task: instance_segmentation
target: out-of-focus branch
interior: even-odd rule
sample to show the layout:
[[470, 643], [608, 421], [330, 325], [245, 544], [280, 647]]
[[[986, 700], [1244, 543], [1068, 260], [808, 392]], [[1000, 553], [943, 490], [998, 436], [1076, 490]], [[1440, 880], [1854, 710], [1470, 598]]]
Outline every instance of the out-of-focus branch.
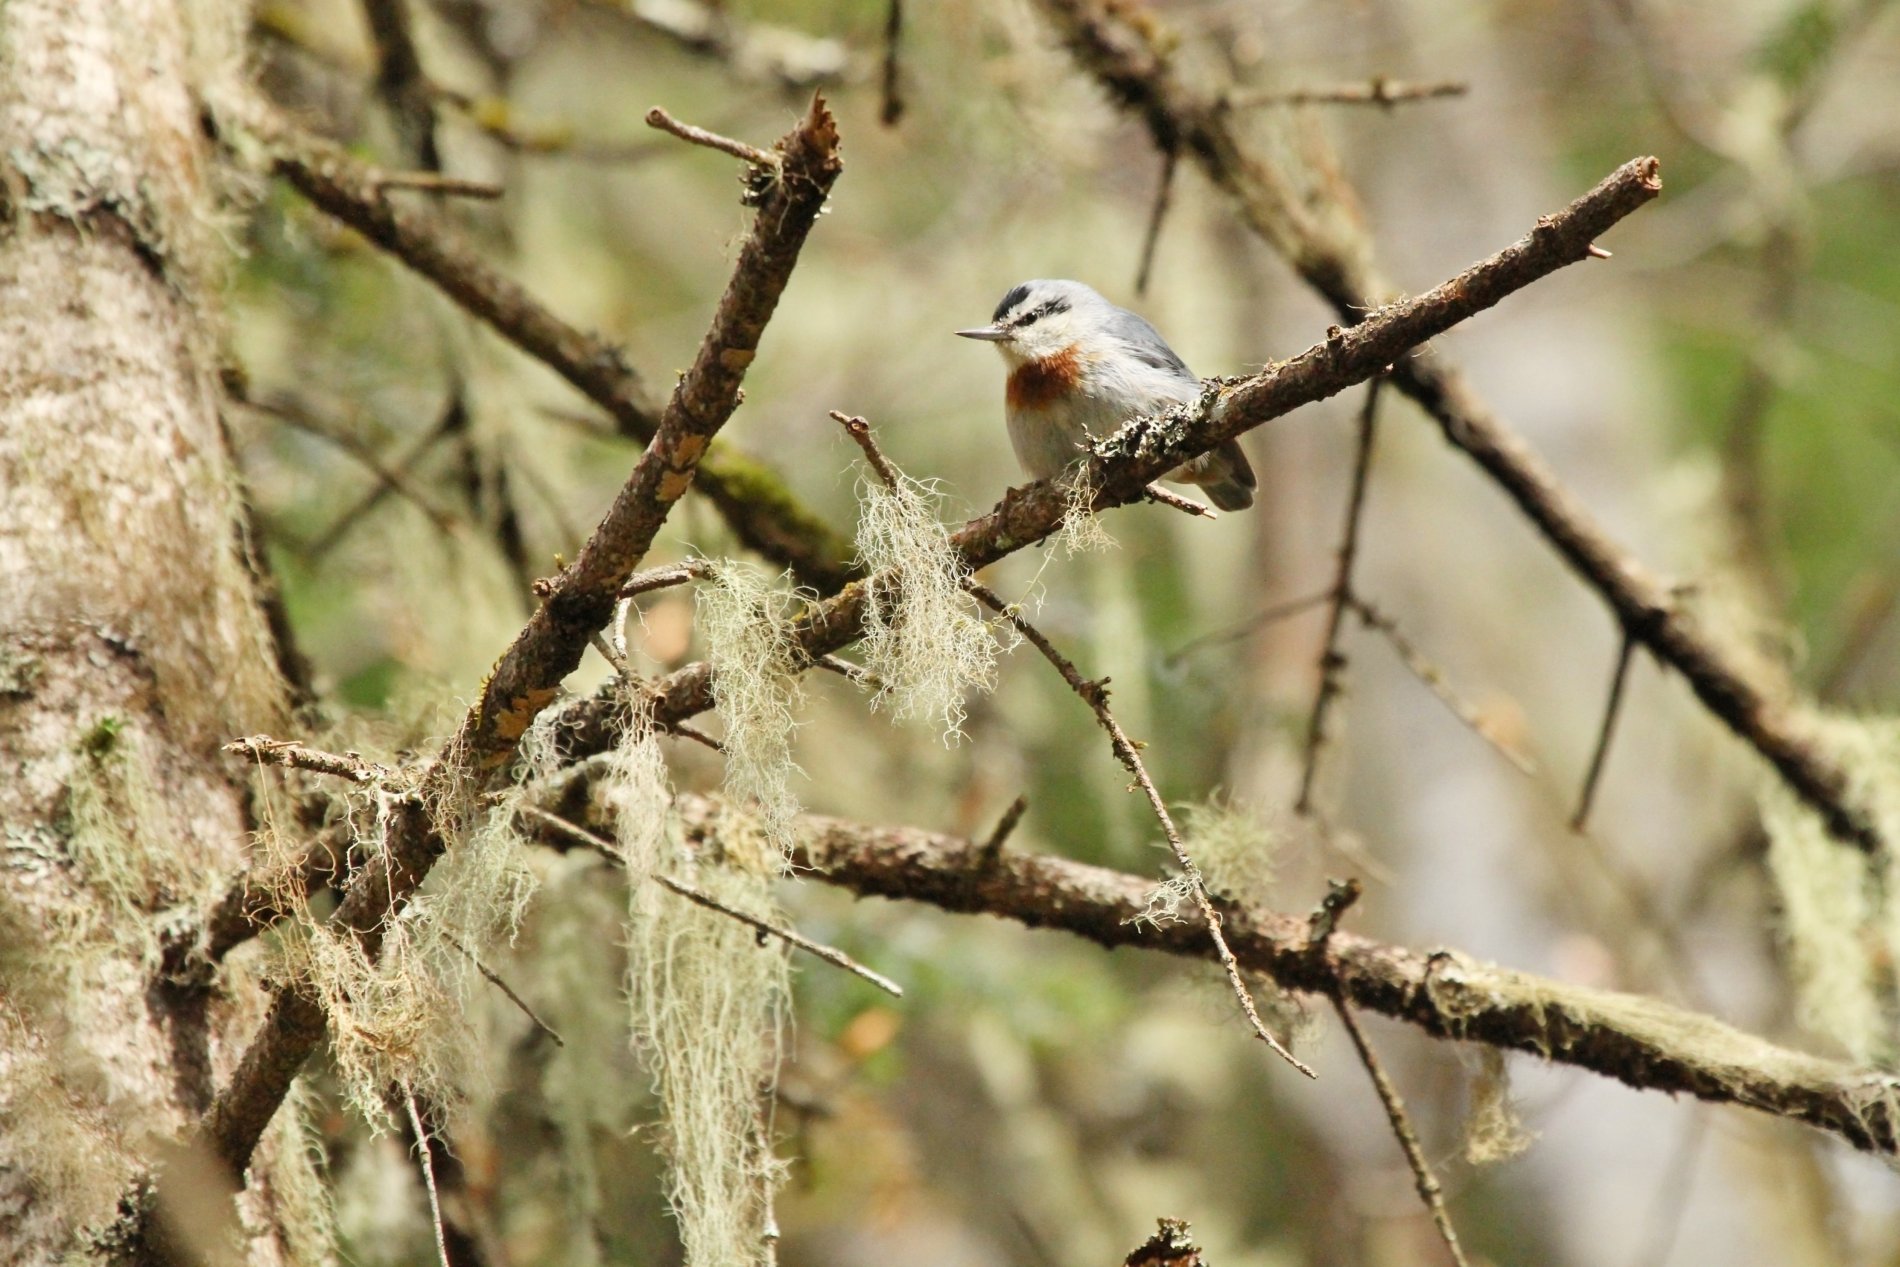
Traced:
[[1308, 724], [1300, 783], [1294, 811], [1302, 816], [1311, 813], [1321, 750], [1327, 737], [1326, 724], [1330, 708], [1343, 688], [1342, 678], [1348, 663], [1340, 646], [1345, 614], [1353, 594], [1353, 576], [1377, 431], [1379, 392], [1383, 378], [1372, 378], [1359, 417], [1354, 460], [1334, 582], [1331, 590], [1328, 621], [1319, 662], [1319, 682]]
[[[1593, 1071], [1631, 1086], [1749, 1107], [1824, 1129], [1865, 1150], [1892, 1154], [1900, 1143], [1900, 1078], [1779, 1047], [1712, 1018], [1648, 998], [1582, 987], [1486, 964], [1451, 950], [1416, 951], [1337, 931], [1316, 956], [1306, 919], [1222, 902], [1223, 931], [1241, 964], [1292, 990], [1334, 994], [1355, 1006], [1416, 1025], [1436, 1037], [1485, 1043]], [[1143, 878], [1056, 857], [1008, 851], [992, 856], [980, 842], [907, 828], [873, 826], [809, 814], [795, 828], [798, 861], [822, 880], [863, 895], [926, 903], [949, 911], [1005, 917], [1032, 927], [1066, 930], [1108, 948], [1133, 946], [1206, 961], [1215, 954], [1198, 917], [1158, 928], [1135, 922], [1153, 886]], [[716, 831], [714, 805], [700, 797], [679, 799], [689, 830]]]
[[[258, 110], [244, 121], [269, 147], [274, 170], [322, 210], [346, 224], [441, 289], [444, 294], [530, 356], [546, 364], [612, 416], [620, 433], [644, 443], [652, 439], [660, 411], [646, 386], [615, 346], [566, 323], [514, 282], [499, 273], [449, 225], [423, 209], [399, 207], [386, 197], [375, 173], [329, 143], [303, 133], [268, 111]], [[850, 543], [793, 498], [773, 471], [750, 458], [718, 446], [702, 459], [695, 487], [714, 503], [742, 543], [790, 570], [800, 582], [827, 594], [856, 576]]]
[[[1580, 577], [1607, 602], [1627, 636], [1684, 677], [1709, 711], [1761, 754], [1840, 839], [1871, 852], [1883, 846], [1876, 820], [1811, 716], [1790, 702], [1787, 684], [1769, 680], [1702, 627], [1661, 581], [1619, 545], [1517, 434], [1479, 399], [1456, 369], [1426, 351], [1394, 358], [1392, 382], [1433, 416], [1447, 440], [1472, 458], [1512, 499]], [[1244, 220], [1300, 273], [1350, 325], [1371, 321], [1391, 288], [1374, 272], [1364, 234], [1321, 223], [1276, 161], [1248, 144], [1224, 96], [1176, 73], [1165, 38], [1153, 16], [1096, 0], [1036, 0], [1077, 60], [1123, 107], [1143, 119], [1161, 150], [1184, 147], [1216, 186], [1231, 196]]]
[[1469, 85], [1461, 81], [1408, 82], [1376, 76], [1365, 82], [1286, 89], [1237, 90], [1228, 93], [1224, 99], [1230, 108], [1241, 109], [1268, 105], [1349, 104], [1369, 104], [1389, 109], [1398, 104], [1462, 96], [1469, 92]]
[[434, 99], [416, 49], [408, 0], [363, 0], [362, 7], [371, 32], [377, 60], [376, 90], [389, 111], [407, 155], [427, 171], [439, 172], [442, 164], [435, 131]]
[[[671, 507], [683, 496], [712, 437], [738, 405], [740, 383], [840, 168], [835, 123], [822, 101], [815, 99], [807, 116], [777, 144], [784, 176], [761, 190], [753, 229], [739, 248], [732, 276], [692, 366], [680, 379], [648, 445], [606, 516], [492, 672], [454, 738], [428, 764], [414, 795], [395, 809], [385, 848], [355, 879], [331, 920], [354, 933], [365, 954], [376, 955], [388, 920], [406, 903], [448, 844], [440, 833], [444, 817], [463, 812], [511, 759], [521, 736], [579, 662], [591, 636], [602, 627]], [[323, 1012], [313, 997], [296, 988], [284, 988], [201, 1126], [207, 1144], [234, 1177], [243, 1173], [259, 1136], [326, 1027]]]

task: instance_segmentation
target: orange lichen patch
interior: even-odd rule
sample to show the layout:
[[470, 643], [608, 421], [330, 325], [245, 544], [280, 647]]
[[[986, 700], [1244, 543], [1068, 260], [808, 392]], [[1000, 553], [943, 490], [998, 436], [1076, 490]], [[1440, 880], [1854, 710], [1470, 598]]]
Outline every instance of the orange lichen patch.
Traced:
[[660, 502], [670, 504], [682, 497], [693, 482], [696, 468], [681, 470], [670, 470], [662, 475], [657, 492]]
[[558, 692], [558, 688], [534, 688], [509, 701], [501, 712], [494, 718], [494, 733], [505, 743], [511, 746], [518, 742], [539, 713], [554, 699]]
[[1011, 409], [1037, 409], [1046, 408], [1069, 395], [1077, 386], [1081, 377], [1081, 358], [1078, 345], [1073, 344], [1049, 357], [1025, 363], [1010, 373], [1006, 386], [1006, 402]]

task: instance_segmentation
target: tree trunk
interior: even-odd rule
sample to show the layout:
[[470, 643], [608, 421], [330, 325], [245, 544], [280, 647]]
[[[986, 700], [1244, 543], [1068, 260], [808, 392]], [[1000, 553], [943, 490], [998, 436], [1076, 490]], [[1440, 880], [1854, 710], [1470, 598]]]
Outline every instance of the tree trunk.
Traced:
[[[222, 740], [281, 722], [285, 693], [242, 532], [243, 504], [222, 428], [215, 285], [222, 262], [220, 166], [199, 119], [202, 91], [238, 69], [245, 6], [228, 0], [3, 0], [0, 12], [0, 766], [0, 1262], [46, 1263], [76, 1249], [106, 1253], [92, 1233], [113, 1223], [116, 1200], [207, 1105], [223, 1069], [253, 1027], [256, 990], [188, 965], [206, 905], [243, 865], [249, 845], [245, 770], [218, 750]], [[242, 1213], [246, 1238], [212, 1256], [277, 1262], [287, 1257], [269, 1153], [261, 1155]]]

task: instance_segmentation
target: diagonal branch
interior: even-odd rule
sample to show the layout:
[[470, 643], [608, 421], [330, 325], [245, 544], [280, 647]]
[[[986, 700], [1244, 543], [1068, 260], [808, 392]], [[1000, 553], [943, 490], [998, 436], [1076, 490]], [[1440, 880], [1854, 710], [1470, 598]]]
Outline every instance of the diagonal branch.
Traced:
[[[1247, 379], [1212, 380], [1201, 398], [1160, 417], [1137, 419], [1095, 446], [1084, 477], [1095, 491], [1095, 511], [1143, 499], [1150, 481], [1234, 436], [1384, 372], [1410, 349], [1568, 264], [1585, 259], [1594, 239], [1658, 194], [1660, 179], [1654, 158], [1628, 162], [1568, 208], [1542, 219], [1532, 234], [1426, 293], [1382, 308], [1351, 330], [1333, 327], [1324, 341]], [[1050, 480], [1010, 489], [995, 507], [952, 533], [951, 543], [973, 572], [1058, 532], [1070, 508], [1068, 489]], [[900, 585], [894, 573], [852, 584], [811, 609], [791, 629], [799, 652], [813, 658], [839, 649], [860, 636], [868, 584]], [[682, 667], [655, 684], [654, 719], [663, 724], [684, 720], [712, 706], [711, 667], [702, 662]], [[563, 737], [569, 757], [601, 751], [615, 741], [622, 718], [615, 699], [599, 695], [568, 711]]]
[[[1172, 816], [1149, 775], [1135, 743], [1130, 740], [1108, 706], [1107, 679], [1087, 680], [1069, 659], [1058, 650], [1039, 629], [988, 588], [972, 580], [965, 581], [967, 591], [998, 614], [1041, 653], [1075, 694], [1093, 710], [1098, 723], [1109, 737], [1114, 754], [1132, 776], [1150, 804], [1202, 920], [1233, 993], [1256, 1036], [1274, 1053], [1310, 1079], [1318, 1076], [1274, 1036], [1262, 1022], [1240, 967], [1222, 931], [1222, 922], [1202, 874], [1189, 853]], [[1156, 923], [1151, 905], [1147, 922]], [[998, 852], [985, 843], [986, 855]]]
[[[397, 206], [386, 197], [377, 175], [336, 146], [303, 133], [268, 110], [259, 109], [244, 124], [268, 145], [274, 170], [321, 210], [351, 227], [443, 291], [447, 297], [534, 359], [541, 361], [613, 417], [619, 433], [644, 443], [651, 440], [662, 413], [645, 383], [626, 362], [619, 348], [562, 320], [519, 285], [497, 271], [448, 224], [425, 210]], [[722, 446], [704, 458], [695, 487], [713, 502], [743, 544], [793, 571], [799, 582], [829, 594], [855, 576], [851, 545], [790, 495], [768, 467]]]
[[[1436, 420], [1448, 442], [1471, 457], [1506, 492], [1571, 567], [1612, 609], [1626, 636], [1685, 678], [1707, 709], [1765, 758], [1793, 791], [1819, 814], [1836, 837], [1868, 851], [1882, 847], [1876, 820], [1812, 717], [1789, 702], [1786, 684], [1768, 681], [1678, 605], [1668, 587], [1618, 544], [1518, 435], [1482, 402], [1457, 370], [1433, 354], [1418, 353], [1395, 360], [1392, 382]], [[1149, 13], [1097, 0], [1036, 0], [1077, 61], [1125, 108], [1141, 118], [1164, 153], [1181, 146], [1234, 201], [1243, 219], [1287, 260], [1348, 324], [1371, 321], [1390, 286], [1374, 272], [1363, 235], [1321, 221], [1294, 185], [1290, 172], [1245, 139], [1224, 97], [1175, 72], [1168, 37]]]
[[[1372, 1084], [1414, 1177], [1416, 1189], [1457, 1267], [1470, 1267], [1444, 1201], [1442, 1188], [1426, 1157], [1400, 1093], [1344, 997], [1336, 988], [1329, 998]], [[1356, 880], [1331, 883], [1328, 894], [1309, 921], [1313, 954], [1323, 955], [1340, 918], [1359, 898], [1361, 889]]]
[[[782, 177], [761, 190], [753, 230], [742, 244], [728, 286], [692, 367], [681, 377], [649, 443], [608, 514], [495, 668], [457, 734], [427, 766], [415, 793], [398, 808], [385, 850], [353, 882], [332, 920], [353, 931], [366, 955], [376, 955], [387, 920], [406, 903], [446, 847], [440, 814], [454, 814], [506, 767], [534, 716], [555, 697], [560, 681], [578, 664], [591, 636], [606, 623], [625, 584], [676, 501], [683, 496], [712, 437], [738, 405], [740, 384], [804, 243], [840, 170], [835, 123], [821, 100], [815, 98], [807, 117], [778, 142]], [[210, 1146], [234, 1177], [243, 1173], [258, 1137], [326, 1027], [321, 1007], [307, 994], [289, 987], [278, 991], [266, 1020], [202, 1124]]]

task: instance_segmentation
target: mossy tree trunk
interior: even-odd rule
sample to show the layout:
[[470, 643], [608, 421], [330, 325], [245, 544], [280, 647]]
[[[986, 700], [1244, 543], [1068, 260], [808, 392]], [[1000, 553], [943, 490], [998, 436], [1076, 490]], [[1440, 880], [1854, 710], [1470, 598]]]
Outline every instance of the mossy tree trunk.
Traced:
[[[77, 1249], [106, 1253], [87, 1234], [111, 1223], [119, 1195], [200, 1112], [255, 1022], [254, 989], [187, 968], [204, 905], [242, 866], [249, 843], [245, 770], [219, 751], [222, 740], [281, 722], [285, 693], [242, 536], [243, 508], [223, 429], [215, 291], [222, 258], [223, 172], [200, 118], [206, 92], [237, 71], [246, 7], [237, 0], [5, 0], [0, 5], [0, 830], [0, 1262], [48, 1262]], [[285, 1259], [266, 1152], [243, 1208], [245, 1256], [260, 1262]]]

